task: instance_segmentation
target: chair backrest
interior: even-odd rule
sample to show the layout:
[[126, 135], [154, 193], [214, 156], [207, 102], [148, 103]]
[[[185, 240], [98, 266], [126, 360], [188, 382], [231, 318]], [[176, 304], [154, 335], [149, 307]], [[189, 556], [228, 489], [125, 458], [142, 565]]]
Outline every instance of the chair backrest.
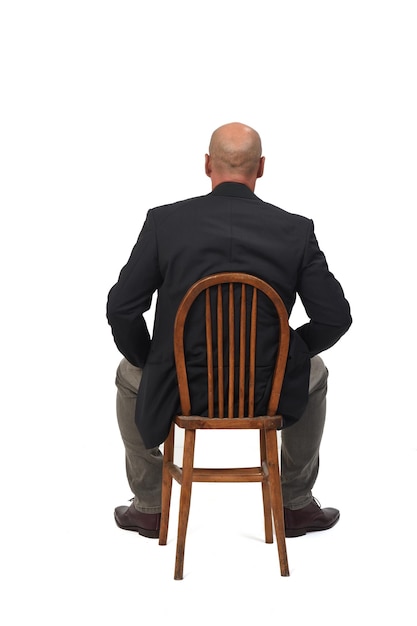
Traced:
[[276, 356], [267, 411], [267, 416], [275, 416], [277, 412], [288, 354], [289, 342], [288, 314], [280, 297], [270, 285], [261, 279], [248, 274], [235, 272], [227, 272], [212, 275], [201, 279], [192, 285], [184, 297], [177, 311], [174, 329], [174, 350], [182, 414], [188, 417], [191, 413], [191, 404], [184, 341], [184, 331], [188, 315], [199, 295], [205, 292], [204, 317], [206, 348], [208, 411], [208, 418], [231, 418], [254, 417], [255, 406], [256, 342], [258, 326], [258, 313], [259, 301], [258, 292], [262, 292], [270, 301], [275, 309], [278, 329], [277, 336]]

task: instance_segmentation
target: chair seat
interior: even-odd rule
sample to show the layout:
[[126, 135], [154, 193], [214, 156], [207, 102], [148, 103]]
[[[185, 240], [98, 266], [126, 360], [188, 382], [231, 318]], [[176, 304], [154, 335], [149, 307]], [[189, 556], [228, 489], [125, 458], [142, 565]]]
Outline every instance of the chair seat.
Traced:
[[177, 415], [174, 419], [175, 424], [181, 428], [194, 430], [201, 429], [240, 429], [238, 430], [247, 429], [273, 429], [278, 430], [282, 428], [283, 424], [283, 418], [281, 415], [271, 416], [259, 416], [255, 418], [250, 418], [246, 417], [242, 418], [206, 418], [201, 416], [191, 415]]

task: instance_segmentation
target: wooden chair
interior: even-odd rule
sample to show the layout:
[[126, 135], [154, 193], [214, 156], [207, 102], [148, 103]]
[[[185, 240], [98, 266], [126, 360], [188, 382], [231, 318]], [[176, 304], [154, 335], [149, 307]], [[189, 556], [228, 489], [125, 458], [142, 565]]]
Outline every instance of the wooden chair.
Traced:
[[[173, 477], [181, 486], [175, 570], [174, 579], [183, 579], [185, 542], [193, 482], [262, 482], [262, 489], [266, 543], [273, 543], [272, 516], [276, 535], [281, 575], [289, 576], [286, 548], [282, 496], [278, 457], [277, 430], [282, 428], [282, 416], [276, 414], [286, 365], [289, 343], [289, 331], [287, 311], [281, 299], [274, 289], [261, 279], [244, 273], [220, 273], [199, 280], [190, 288], [179, 306], [174, 327], [174, 350], [182, 414], [175, 417], [164, 446], [161, 523], [159, 545], [166, 545]], [[254, 429], [260, 431], [260, 466], [247, 468], [194, 468], [194, 452], [196, 431], [201, 429]], [[184, 337], [185, 322], [192, 306], [205, 290], [205, 323], [207, 363], [208, 416], [193, 415], [187, 376]], [[260, 299], [258, 292], [263, 292], [274, 306], [279, 322], [276, 360], [267, 412], [264, 416], [254, 416], [257, 314]], [[174, 463], [174, 440], [175, 426], [185, 429], [182, 468]]]

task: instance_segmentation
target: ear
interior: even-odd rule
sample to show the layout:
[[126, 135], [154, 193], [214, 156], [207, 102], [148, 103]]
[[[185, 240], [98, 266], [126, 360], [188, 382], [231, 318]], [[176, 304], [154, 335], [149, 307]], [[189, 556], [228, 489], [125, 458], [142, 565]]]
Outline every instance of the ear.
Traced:
[[259, 178], [263, 176], [264, 170], [265, 161], [265, 157], [261, 157], [257, 173], [257, 178]]
[[210, 160], [210, 156], [207, 154], [205, 154], [205, 172], [208, 177], [211, 177], [212, 168], [211, 167]]

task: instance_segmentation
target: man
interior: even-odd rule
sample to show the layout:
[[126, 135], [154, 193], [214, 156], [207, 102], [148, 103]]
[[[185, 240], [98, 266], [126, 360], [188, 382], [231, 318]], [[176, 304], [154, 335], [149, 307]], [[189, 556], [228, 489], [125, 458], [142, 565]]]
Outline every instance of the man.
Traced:
[[[107, 313], [117, 347], [124, 356], [117, 372], [117, 417], [126, 452], [127, 477], [134, 496], [132, 504], [115, 508], [115, 520], [119, 527], [150, 537], [159, 537], [162, 456], [159, 447], [167, 436], [172, 418], [179, 406], [173, 351], [173, 327], [176, 310], [187, 289], [198, 279], [217, 272], [238, 271], [256, 275], [271, 284], [280, 295], [290, 315], [298, 292], [310, 321], [291, 333], [290, 351], [279, 408], [285, 419], [286, 428], [282, 430], [282, 479], [286, 533], [288, 537], [331, 528], [339, 520], [339, 510], [331, 508], [321, 509], [311, 492], [318, 472], [320, 444], [324, 425], [327, 382], [327, 370], [318, 354], [335, 344], [351, 325], [350, 309], [340, 285], [328, 268], [325, 258], [318, 245], [311, 220], [284, 211], [259, 199], [254, 193], [256, 180], [263, 175], [264, 167], [260, 137], [254, 129], [239, 123], [231, 123], [220, 127], [212, 135], [209, 150], [205, 157], [205, 170], [213, 189], [208, 195], [190, 199], [150, 210], [133, 251], [118, 280], [109, 293]], [[149, 309], [154, 291], [158, 293], [152, 341], [142, 314]], [[267, 350], [269, 328], [261, 328], [260, 332]]]

